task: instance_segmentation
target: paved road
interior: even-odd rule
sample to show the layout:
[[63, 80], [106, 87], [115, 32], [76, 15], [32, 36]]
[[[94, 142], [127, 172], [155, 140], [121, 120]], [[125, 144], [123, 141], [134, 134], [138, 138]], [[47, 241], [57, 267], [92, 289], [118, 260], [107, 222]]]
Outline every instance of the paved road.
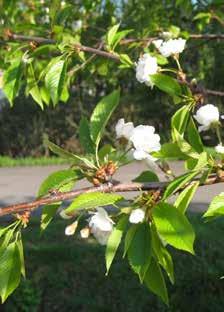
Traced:
[[[27, 201], [34, 199], [37, 192], [39, 186], [44, 179], [51, 173], [58, 170], [62, 169], [67, 167], [63, 165], [63, 166], [32, 167], [3, 168], [0, 168], [0, 207], [16, 203]], [[201, 187], [197, 192], [190, 208], [196, 211], [201, 211], [206, 209], [209, 203], [213, 197], [223, 191], [224, 191], [224, 187], [223, 184], [218, 184], [207, 187]], [[137, 176], [140, 171], [145, 169], [142, 164], [139, 168], [139, 164], [133, 164], [124, 167], [120, 169], [115, 178], [119, 180], [126, 181], [130, 181]], [[180, 162], [175, 162], [171, 165], [175, 171], [173, 171], [179, 173], [183, 172], [183, 164]], [[80, 188], [89, 184], [86, 182], [78, 182], [75, 188]], [[136, 193], [132, 192], [124, 195], [129, 198], [133, 197]], [[160, 174], [161, 179], [165, 178]]]

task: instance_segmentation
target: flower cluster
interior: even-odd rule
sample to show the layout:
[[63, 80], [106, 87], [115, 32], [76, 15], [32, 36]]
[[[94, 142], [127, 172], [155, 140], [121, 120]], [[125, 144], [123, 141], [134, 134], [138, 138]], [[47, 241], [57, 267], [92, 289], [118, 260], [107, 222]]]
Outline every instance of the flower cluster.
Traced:
[[181, 38], [177, 38], [179, 39], [170, 39], [166, 41], [162, 40], [163, 39], [154, 40], [153, 43], [160, 53], [165, 57], [169, 57], [173, 55], [177, 55], [183, 52], [184, 49], [186, 44], [186, 40]]
[[219, 122], [220, 115], [217, 107], [211, 104], [207, 104], [198, 109], [194, 117], [200, 125], [199, 128], [199, 132], [208, 130], [210, 128], [213, 126], [216, 126]]
[[[211, 128], [216, 128], [217, 130], [220, 124], [220, 116], [222, 120], [224, 117], [224, 115], [220, 115], [218, 108], [212, 104], [206, 104], [198, 109], [194, 117], [196, 120], [200, 125], [198, 129], [199, 131], [200, 132], [208, 130]], [[215, 151], [220, 154], [224, 154], [224, 147], [221, 142], [215, 147]]]
[[101, 207], [98, 207], [97, 210], [90, 219], [89, 222], [89, 227], [91, 232], [99, 243], [102, 245], [106, 245], [108, 239], [113, 229], [113, 224], [114, 224], [113, 220], [109, 217], [107, 212], [106, 211], [106, 210]]
[[215, 147], [215, 151], [220, 154], [224, 154], [224, 147], [221, 143], [219, 144]]
[[[156, 57], [150, 55], [150, 53], [146, 53], [141, 56], [136, 64], [136, 78], [140, 83], [144, 83], [152, 88], [154, 84], [153, 83], [151, 78], [151, 74], [152, 75], [156, 74], [159, 70]], [[181, 38], [177, 39], [161, 40], [163, 39], [154, 40], [153, 43], [157, 49], [160, 53], [162, 56], [167, 57], [177, 55], [181, 53], [184, 49], [186, 44], [186, 40]]]
[[133, 149], [132, 151], [134, 159], [139, 160], [145, 160], [148, 165], [154, 169], [155, 167], [155, 162], [157, 159], [149, 154], [153, 152], [159, 151], [161, 147], [160, 140], [160, 136], [155, 133], [155, 128], [151, 126], [144, 125], [140, 125], [136, 127], [134, 127], [132, 122], [124, 123], [124, 119], [120, 119], [115, 127], [116, 133], [117, 138], [119, 139], [123, 137], [132, 145]]
[[158, 66], [156, 57], [152, 57], [149, 53], [144, 53], [139, 59], [136, 65], [136, 78], [140, 83], [144, 83], [152, 88], [153, 87], [153, 83], [150, 77], [152, 75], [156, 74], [158, 70]]
[[135, 224], [139, 223], [143, 221], [145, 217], [145, 211], [139, 208], [135, 209], [131, 212], [129, 219], [129, 222]]

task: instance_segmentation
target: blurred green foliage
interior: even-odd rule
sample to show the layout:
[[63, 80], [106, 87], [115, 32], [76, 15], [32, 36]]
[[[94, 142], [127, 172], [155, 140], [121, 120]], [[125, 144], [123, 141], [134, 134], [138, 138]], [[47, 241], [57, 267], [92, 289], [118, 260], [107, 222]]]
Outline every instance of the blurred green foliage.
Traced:
[[93, 312], [104, 311], [112, 312], [117, 311], [139, 312], [146, 311], [157, 312], [186, 312], [190, 311], [223, 312], [224, 296], [223, 280], [220, 275], [224, 270], [224, 248], [223, 239], [224, 223], [221, 218], [208, 225], [201, 222], [201, 216], [197, 214], [191, 214], [190, 219], [196, 231], [197, 236], [195, 257], [173, 250], [176, 281], [174, 286], [169, 285], [170, 303], [170, 308], [166, 307], [159, 299], [147, 291], [145, 287], [140, 285], [136, 276], [130, 273], [130, 269], [126, 261], [122, 261], [122, 251], [118, 254], [108, 277], [104, 275], [105, 269], [104, 248], [100, 246], [91, 238], [86, 243], [73, 237], [64, 236], [65, 221], [58, 220], [51, 224], [44, 235], [40, 238], [38, 221], [26, 230], [24, 235], [25, 255], [27, 266], [27, 279], [23, 281], [15, 292], [7, 301], [1, 309], [6, 312], [66, 311], [89, 311]]
[[[98, 99], [120, 85], [122, 92], [121, 105], [114, 115], [108, 130], [108, 142], [117, 118], [124, 117], [137, 123], [149, 123], [155, 126], [165, 140], [168, 140], [169, 118], [176, 109], [171, 103], [171, 99], [158, 90], [153, 90], [137, 82], [135, 78], [135, 72], [131, 69], [120, 69], [113, 61], [97, 57], [86, 66], [85, 70], [76, 70], [76, 66], [81, 65], [83, 61], [76, 56], [69, 64], [72, 74], [70, 78], [70, 97], [67, 103], [60, 103], [55, 109], [50, 104], [43, 113], [30, 97], [24, 98], [24, 83], [22, 79], [20, 94], [11, 110], [7, 104], [1, 108], [0, 119], [0, 153], [5, 155], [18, 156], [33, 156], [48, 155], [49, 151], [43, 146], [43, 135], [48, 137], [58, 144], [75, 151], [80, 150], [77, 141], [77, 127], [82, 113], [88, 117]], [[218, 34], [223, 32], [223, 27], [224, 14], [222, 1], [158, 0], [92, 0], [64, 1], [65, 5], [61, 7], [61, 1], [17, 0], [1, 0], [0, 4], [3, 9], [0, 14], [5, 23], [0, 25], [0, 38], [6, 28], [13, 32], [24, 35], [42, 36], [46, 38], [53, 37], [60, 42], [66, 42], [72, 39], [85, 45], [96, 46], [103, 39], [107, 30], [113, 25], [120, 21], [120, 29], [133, 29], [127, 38], [138, 38], [154, 36], [163, 31], [168, 31], [172, 25], [180, 27], [182, 36], [188, 37], [191, 33]], [[199, 83], [210, 89], [223, 90], [224, 54], [224, 40], [198, 40], [188, 39], [186, 51], [181, 55], [181, 61], [189, 79], [196, 78]], [[119, 45], [119, 53], [126, 51], [133, 61], [137, 60], [144, 47], [137, 42], [130, 45]], [[54, 48], [48, 49], [44, 52], [40, 52], [34, 67], [37, 72], [44, 68], [55, 54]], [[9, 58], [7, 49], [3, 47], [0, 57], [0, 68], [4, 69], [8, 66], [5, 61]], [[206, 98], [206, 103], [212, 103], [223, 106], [223, 98], [215, 97]], [[212, 144], [210, 136], [206, 135], [205, 144]], [[22, 44], [13, 43], [14, 49]], [[38, 48], [32, 52], [37, 55]]]

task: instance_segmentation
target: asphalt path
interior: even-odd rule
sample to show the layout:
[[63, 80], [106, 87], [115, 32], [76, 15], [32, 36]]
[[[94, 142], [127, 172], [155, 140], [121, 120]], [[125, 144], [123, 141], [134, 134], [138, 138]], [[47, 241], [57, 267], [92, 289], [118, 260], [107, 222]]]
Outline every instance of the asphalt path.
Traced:
[[[66, 168], [68, 166], [65, 165], [61, 166], [54, 166], [32, 167], [0, 168], [0, 207], [22, 202], [30, 201], [34, 199], [38, 189], [41, 183], [47, 176], [55, 171]], [[224, 185], [220, 183], [221, 184], [200, 187], [196, 193], [189, 209], [198, 212], [206, 210], [213, 197], [218, 194], [224, 191]], [[133, 164], [122, 167], [116, 174], [115, 179], [125, 182], [131, 181], [135, 177], [142, 171], [146, 169], [143, 164]], [[181, 174], [184, 170], [182, 162], [173, 162], [171, 166], [176, 174]], [[81, 181], [76, 184], [75, 189], [78, 189], [90, 185], [85, 181]], [[133, 198], [137, 193], [135, 192], [125, 193], [126, 198]], [[164, 176], [159, 172], [160, 179], [164, 180]]]

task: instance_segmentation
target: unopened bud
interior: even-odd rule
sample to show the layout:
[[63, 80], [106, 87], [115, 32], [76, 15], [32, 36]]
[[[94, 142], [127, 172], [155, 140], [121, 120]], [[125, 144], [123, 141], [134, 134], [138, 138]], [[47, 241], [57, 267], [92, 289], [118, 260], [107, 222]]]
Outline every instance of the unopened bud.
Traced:
[[76, 221], [66, 227], [65, 230], [65, 235], [70, 236], [74, 234], [78, 225], [78, 221]]
[[81, 238], [86, 239], [89, 237], [90, 233], [90, 228], [88, 227], [84, 228], [80, 231]]

